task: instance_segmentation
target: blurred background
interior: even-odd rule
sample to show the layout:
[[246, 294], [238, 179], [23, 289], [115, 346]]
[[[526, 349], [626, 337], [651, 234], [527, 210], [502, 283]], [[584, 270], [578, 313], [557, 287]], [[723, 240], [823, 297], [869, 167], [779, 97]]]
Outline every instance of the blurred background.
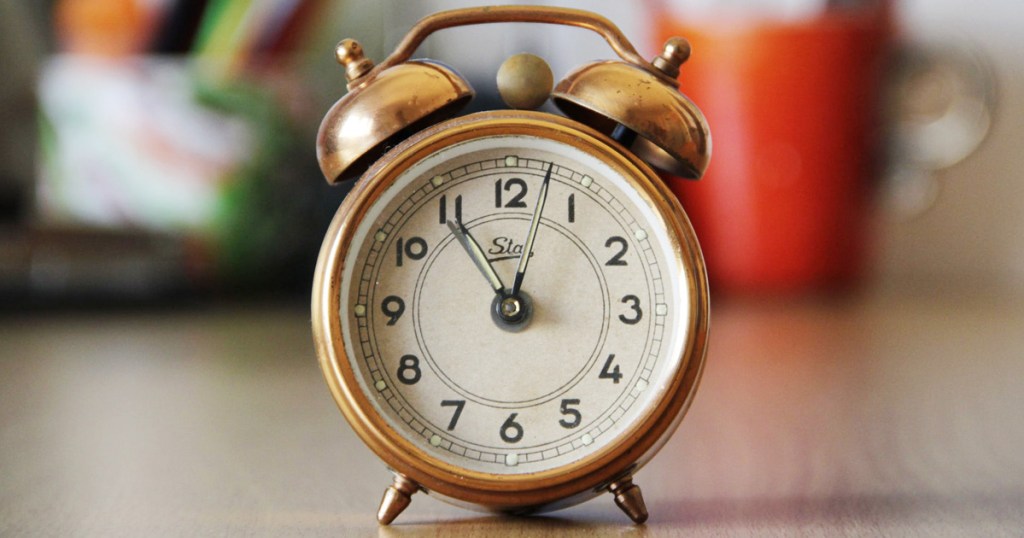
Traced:
[[[27, 3], [1, 0], [0, 51], [5, 73], [0, 84], [0, 303], [9, 306], [137, 303], [258, 296], [306, 299], [321, 234], [348, 187], [328, 188], [317, 170], [313, 140], [323, 112], [344, 93], [344, 74], [333, 58], [333, 45], [344, 36], [360, 38], [370, 58], [380, 61], [418, 18], [436, 10], [473, 5], [462, 1], [392, 2], [295, 0], [68, 0]], [[718, 294], [788, 296], [855, 290], [916, 290], [921, 293], [1024, 295], [1024, 153], [1024, 54], [1019, 47], [1024, 5], [1012, 0], [939, 1], [653, 0], [646, 2], [560, 2], [567, 6], [596, 10], [617, 23], [646, 57], [654, 56], [666, 36], [679, 33], [693, 41], [693, 58], [681, 71], [682, 89], [706, 112], [713, 130], [714, 154], [706, 181], [685, 185], [669, 177], [695, 222]], [[493, 80], [502, 59], [516, 52], [529, 51], [546, 57], [558, 78], [580, 63], [612, 55], [601, 39], [582, 30], [521, 25], [445, 31], [427, 40], [418, 54], [448, 62], [471, 80], [478, 93], [473, 110], [501, 107]]]
[[[557, 4], [597, 11], [616, 23], [646, 58], [654, 57], [669, 34], [688, 37], [694, 52], [679, 76], [681, 89], [705, 112], [713, 133], [713, 158], [702, 181], [663, 178], [681, 198], [701, 241], [712, 282], [712, 328], [700, 393], [672, 441], [637, 476], [653, 513], [646, 527], [628, 528], [607, 497], [543, 518], [477, 517], [418, 495], [394, 535], [566, 536], [739, 535], [1020, 536], [1024, 492], [1024, 180], [1024, 4], [1019, 0], [732, 0], [564, 1]], [[308, 305], [314, 261], [327, 224], [350, 186], [328, 187], [316, 164], [315, 136], [322, 115], [345, 91], [344, 74], [333, 55], [343, 37], [358, 38], [373, 61], [382, 60], [420, 16], [471, 2], [434, 0], [0, 0], [0, 470], [0, 535], [108, 536], [209, 535], [393, 535], [371, 517], [391, 475], [345, 424], [320, 377], [310, 336]], [[524, 51], [543, 56], [559, 79], [583, 62], [613, 57], [606, 44], [589, 31], [532, 24], [446, 30], [428, 38], [416, 55], [443, 60], [468, 78], [478, 93], [469, 110], [501, 108], [494, 76], [505, 57]]]

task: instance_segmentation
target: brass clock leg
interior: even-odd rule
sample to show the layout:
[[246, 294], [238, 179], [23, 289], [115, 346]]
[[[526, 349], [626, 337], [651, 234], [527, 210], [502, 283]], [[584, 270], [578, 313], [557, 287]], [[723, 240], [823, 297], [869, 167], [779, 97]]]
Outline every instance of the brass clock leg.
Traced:
[[614, 499], [617, 506], [621, 509], [637, 524], [643, 524], [648, 518], [648, 513], [640, 488], [632, 482], [632, 476], [627, 476], [614, 482], [608, 486], [608, 490], [614, 495]]
[[419, 490], [419, 486], [414, 482], [399, 473], [395, 473], [393, 484], [386, 489], [378, 511], [377, 517], [380, 524], [385, 525], [389, 524], [403, 511], [407, 508], [411, 501], [411, 495]]

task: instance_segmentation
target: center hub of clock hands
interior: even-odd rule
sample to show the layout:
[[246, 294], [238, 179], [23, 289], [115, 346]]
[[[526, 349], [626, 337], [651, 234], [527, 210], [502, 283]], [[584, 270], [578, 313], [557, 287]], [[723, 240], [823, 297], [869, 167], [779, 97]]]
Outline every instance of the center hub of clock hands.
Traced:
[[521, 290], [539, 227], [541, 217], [546, 201], [554, 162], [550, 162], [541, 186], [536, 205], [522, 250], [512, 287], [507, 290], [482, 248], [462, 222], [447, 221], [448, 227], [481, 272], [495, 293], [491, 306], [492, 318], [498, 327], [506, 331], [517, 332], [525, 329], [529, 323], [533, 309], [531, 297]]
[[[480, 245], [461, 221], [455, 222], [450, 220], [446, 222], [455, 237], [488, 282], [495, 294], [491, 302], [490, 312], [492, 320], [501, 329], [510, 332], [519, 332], [528, 326], [533, 311], [531, 298], [523, 291], [513, 294], [510, 289], [506, 288], [497, 272], [492, 265], [493, 260], [488, 258]], [[524, 247], [522, 256], [529, 255]]]
[[520, 292], [519, 295], [496, 295], [492, 301], [491, 310], [492, 318], [497, 326], [509, 332], [519, 332], [527, 327], [532, 317], [533, 307], [531, 298], [524, 292]]
[[[560, 196], [553, 172], [551, 189], [525, 283], [518, 297], [510, 300], [509, 287], [500, 295], [486, 286], [487, 280], [448, 227], [443, 226], [445, 235], [421, 266], [411, 300], [413, 320], [422, 369], [424, 362], [461, 399], [487, 406], [524, 408], [548, 402], [585, 377], [596, 366], [599, 370], [608, 354], [602, 355], [611, 310], [600, 252], [596, 258], [585, 240], [557, 220]], [[489, 261], [506, 285], [511, 285], [533, 209], [531, 204], [525, 213], [491, 212], [463, 223], [483, 248]], [[494, 255], [493, 239], [514, 236], [514, 256]], [[528, 203], [534, 203], [545, 166], [534, 180]], [[497, 382], [486, 372], [505, 372], [503, 381]], [[558, 362], [550, 360], [551, 349], [560, 349]], [[394, 352], [417, 354], [407, 346]]]

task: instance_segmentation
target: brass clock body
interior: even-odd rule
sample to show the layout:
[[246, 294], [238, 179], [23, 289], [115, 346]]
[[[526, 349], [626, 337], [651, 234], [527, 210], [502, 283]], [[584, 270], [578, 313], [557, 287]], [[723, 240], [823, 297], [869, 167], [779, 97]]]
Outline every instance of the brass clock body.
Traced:
[[[669, 438], [693, 399], [704, 363], [708, 328], [708, 283], [698, 242], [678, 201], [647, 163], [697, 177], [706, 165], [710, 142], [702, 115], [667, 81], [674, 61], [684, 59], [678, 41], [667, 46], [658, 68], [635, 61], [587, 67], [559, 84], [552, 95], [570, 118], [534, 111], [492, 111], [439, 121], [473, 94], [464, 81], [441, 64], [407, 62], [408, 52], [430, 31], [451, 25], [507, 21], [557, 22], [598, 29], [621, 55], [633, 49], [609, 22], [582, 12], [552, 8], [509, 7], [448, 12], [423, 20], [390, 58], [374, 68], [352, 42], [342, 42], [337, 54], [349, 73], [351, 91], [324, 119], [317, 152], [327, 179], [334, 182], [367, 169], [338, 210], [323, 243], [314, 279], [312, 314], [315, 345], [325, 379], [341, 411], [361, 439], [395, 474], [395, 483], [387, 489], [377, 518], [388, 524], [420, 490], [458, 504], [515, 513], [558, 509], [608, 491], [633, 520], [641, 523], [648, 515], [633, 475]], [[601, 73], [612, 73], [621, 88], [657, 86], [648, 102], [661, 103], [669, 121], [602, 99]], [[427, 106], [410, 113], [393, 91], [426, 76]]]

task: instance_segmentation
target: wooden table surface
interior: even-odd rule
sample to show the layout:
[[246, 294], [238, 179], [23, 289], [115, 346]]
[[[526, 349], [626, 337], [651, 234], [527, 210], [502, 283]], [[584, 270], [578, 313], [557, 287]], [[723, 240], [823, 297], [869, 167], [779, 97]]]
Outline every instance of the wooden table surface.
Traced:
[[637, 476], [652, 514], [646, 526], [634, 527], [607, 496], [544, 517], [516, 518], [465, 511], [419, 493], [392, 527], [378, 527], [373, 516], [390, 475], [354, 436], [335, 407], [313, 357], [307, 311], [299, 307], [223, 307], [159, 312], [45, 313], [0, 318], [0, 536], [322, 535], [327, 536], [555, 535], [576, 536], [864, 535], [1024, 536], [1024, 304], [1001, 301], [871, 297], [830, 303], [715, 303], [708, 363], [695, 405], [672, 440]]

